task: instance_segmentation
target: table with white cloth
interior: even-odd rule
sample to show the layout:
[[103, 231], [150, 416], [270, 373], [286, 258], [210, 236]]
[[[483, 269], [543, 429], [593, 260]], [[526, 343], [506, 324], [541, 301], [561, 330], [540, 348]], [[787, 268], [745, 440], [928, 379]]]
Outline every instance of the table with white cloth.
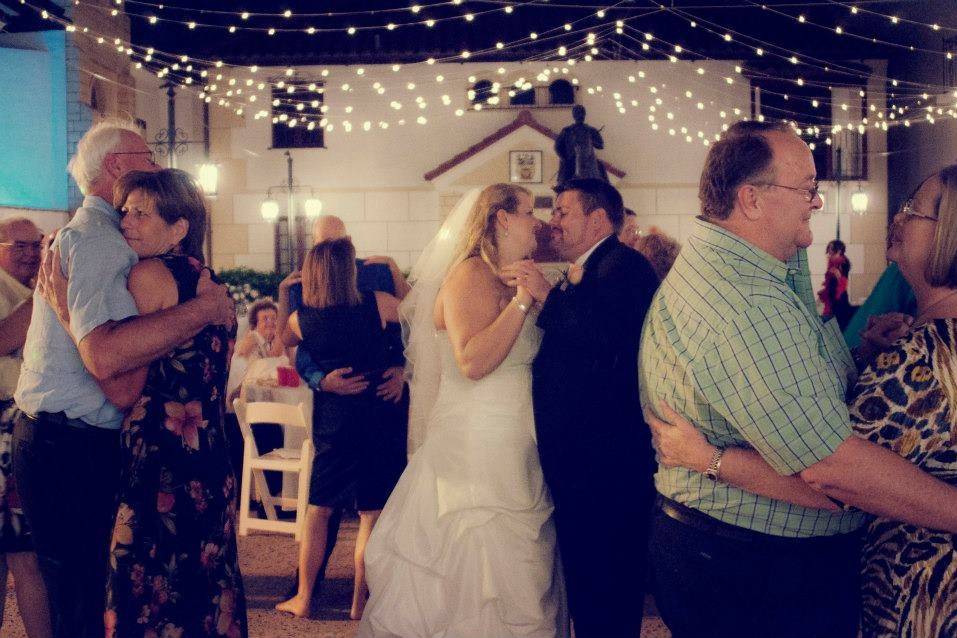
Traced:
[[[279, 386], [272, 380], [255, 379], [243, 383], [241, 393], [247, 402], [272, 402], [296, 405], [303, 402], [307, 417], [311, 422], [313, 411], [313, 391], [303, 383], [296, 387]], [[306, 434], [298, 428], [289, 428], [283, 427], [283, 447], [287, 449], [301, 449], [305, 436], [311, 435], [311, 431]], [[283, 473], [282, 490], [282, 498], [289, 499], [286, 503], [294, 503], [297, 496], [298, 486], [297, 477], [290, 473]], [[284, 506], [283, 509], [292, 510], [295, 506]]]

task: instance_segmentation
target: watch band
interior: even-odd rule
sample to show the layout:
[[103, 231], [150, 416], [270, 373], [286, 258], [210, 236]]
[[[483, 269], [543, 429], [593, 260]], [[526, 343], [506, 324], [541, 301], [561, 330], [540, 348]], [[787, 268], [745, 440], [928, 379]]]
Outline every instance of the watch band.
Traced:
[[721, 461], [726, 448], [717, 447], [713, 455], [710, 463], [704, 474], [708, 479], [714, 482], [718, 481], [719, 477]]

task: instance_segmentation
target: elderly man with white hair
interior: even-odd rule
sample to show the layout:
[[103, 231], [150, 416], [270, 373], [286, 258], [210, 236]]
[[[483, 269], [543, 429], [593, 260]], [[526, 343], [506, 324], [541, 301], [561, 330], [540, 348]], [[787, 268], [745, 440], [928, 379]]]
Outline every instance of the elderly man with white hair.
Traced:
[[102, 638], [106, 573], [119, 472], [119, 430], [125, 411], [135, 400], [128, 388], [141, 386], [126, 381], [146, 372], [146, 366], [211, 323], [223, 324], [233, 320], [233, 310], [224, 286], [218, 286], [204, 273], [195, 298], [174, 307], [141, 317], [127, 287], [127, 275], [138, 259], [119, 230], [121, 214], [112, 206], [114, 182], [130, 171], [157, 171], [152, 153], [136, 129], [125, 122], [108, 121], [95, 125], [81, 139], [68, 168], [85, 196], [83, 204], [53, 242], [60, 256], [59, 267], [68, 277], [69, 332], [41, 294], [36, 295], [15, 399], [22, 413], [14, 428], [14, 472], [49, 596], [55, 636]]

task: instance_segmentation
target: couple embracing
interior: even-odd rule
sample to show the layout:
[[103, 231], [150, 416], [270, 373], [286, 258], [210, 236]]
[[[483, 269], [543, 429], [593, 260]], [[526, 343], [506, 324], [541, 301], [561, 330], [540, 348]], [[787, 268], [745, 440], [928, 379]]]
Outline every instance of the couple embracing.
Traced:
[[658, 279], [643, 257], [616, 240], [624, 216], [621, 194], [601, 179], [570, 180], [561, 188], [551, 222], [553, 247], [572, 264], [564, 280], [553, 288], [528, 256], [534, 251], [540, 222], [534, 217], [530, 191], [500, 183], [467, 195], [458, 205], [412, 271], [416, 284], [401, 308], [408, 324], [407, 355], [412, 369], [410, 443], [415, 452], [385, 508], [367, 547], [366, 566], [371, 595], [359, 632], [359, 637], [567, 636], [569, 610], [578, 637], [639, 635], [642, 613], [646, 527], [651, 504], [653, 455], [639, 405], [636, 364], [640, 330]]

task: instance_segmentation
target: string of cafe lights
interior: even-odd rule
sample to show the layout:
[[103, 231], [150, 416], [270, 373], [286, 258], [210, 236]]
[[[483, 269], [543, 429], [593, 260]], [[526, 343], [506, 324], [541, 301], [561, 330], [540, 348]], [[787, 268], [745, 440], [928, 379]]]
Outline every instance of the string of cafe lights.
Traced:
[[902, 49], [912, 52], [921, 52], [953, 59], [953, 52], [931, 49], [911, 44], [904, 44], [874, 37], [870, 37], [849, 31], [839, 24], [832, 26], [825, 25], [809, 19], [803, 14], [793, 15], [769, 5], [759, 5], [749, 0], [749, 4], [757, 6], [764, 10], [789, 19], [797, 23], [815, 27], [837, 35], [881, 45]]
[[[889, 110], [888, 119], [895, 120], [897, 115], [902, 115], [913, 106], [916, 107], [931, 99], [931, 94], [938, 94], [942, 95], [952, 90], [950, 87], [900, 80], [875, 73], [872, 77], [876, 80], [888, 82], [895, 88], [902, 86], [908, 89], [914, 89], [914, 93], [904, 95], [899, 97], [895, 91], [891, 91], [890, 98], [896, 100], [909, 98], [915, 102], [903, 107], [896, 107], [892, 104]], [[672, 10], [686, 19], [712, 25], [725, 31], [725, 40], [732, 33], [739, 37], [745, 38], [769, 48], [775, 48], [789, 53], [793, 52], [773, 44], [736, 32], [716, 23], [701, 19], [691, 14], [677, 10]], [[929, 113], [924, 117], [933, 124], [934, 119]], [[937, 107], [937, 115], [944, 115], [942, 107]], [[715, 31], [709, 30], [713, 35], [721, 35]], [[821, 63], [828, 64], [827, 60], [817, 60]], [[904, 126], [910, 126], [909, 122], [905, 122]], [[818, 59], [810, 57], [812, 61]], [[860, 77], [864, 77], [862, 73]]]
[[[135, 45], [128, 44], [117, 38], [113, 40], [117, 45], [118, 50], [131, 56], [135, 53], [134, 48]], [[191, 83], [192, 77], [183, 77], [176, 73], [170, 71], [170, 67], [164, 67], [157, 75], [161, 77], [171, 75], [175, 78], [179, 75], [178, 79], [182, 80], [187, 85]], [[77, 32], [77, 25], [70, 23], [65, 20], [60, 20], [52, 16], [44, 15], [43, 17], [56, 20], [65, 26], [68, 31]], [[90, 33], [89, 28], [83, 27], [82, 33], [92, 38], [97, 36], [97, 41], [101, 44], [105, 44], [105, 37], [95, 32]], [[154, 53], [162, 54], [149, 47], [149, 49], [143, 49], [147, 52], [143, 57], [148, 61], [150, 56]], [[219, 105], [229, 107], [231, 102], [220, 98]], [[200, 93], [199, 95], [207, 100], [207, 102], [211, 101], [211, 96]], [[221, 61], [217, 61], [214, 65], [218, 68], [225, 66]], [[181, 61], [185, 63], [189, 59], [185, 56], [182, 56]], [[241, 108], [236, 109], [237, 114], [241, 115], [243, 111]], [[142, 68], [142, 63], [136, 62], [136, 68]], [[176, 59], [173, 54], [165, 54], [172, 59]], [[496, 48], [501, 49], [501, 45], [497, 43]], [[202, 75], [206, 76], [206, 71], [204, 68]], [[287, 69], [288, 74], [292, 69]], [[195, 60], [199, 63], [203, 60]], [[178, 66], [177, 62], [172, 66]], [[396, 66], [393, 70], [398, 70]]]
[[[451, 57], [447, 58], [449, 60], [454, 59], [450, 56]], [[227, 100], [225, 103], [225, 104], [229, 104]], [[241, 114], [241, 109], [239, 111]], [[448, 106], [448, 103], [445, 104]], [[368, 122], [365, 123], [368, 125]], [[168, 71], [168, 67], [166, 70]], [[173, 55], [171, 54], [170, 54], [171, 56]], [[365, 129], [368, 130], [368, 128]], [[497, 47], [500, 48], [502, 47]], [[222, 101], [221, 102], [222, 104]], [[381, 122], [380, 123], [381, 125]]]
[[[338, 17], [356, 15], [374, 15], [385, 10], [333, 13], [295, 13], [288, 9], [281, 13], [227, 12], [214, 12], [235, 17], [239, 22], [224, 24], [177, 19], [154, 14], [146, 14], [125, 10], [126, 15], [154, 25], [164, 23], [180, 25], [190, 30], [201, 29], [220, 30], [232, 34], [243, 32], [265, 33], [270, 36], [289, 33], [305, 33], [311, 35], [337, 33], [352, 35], [366, 31], [394, 31], [402, 28], [422, 26], [432, 28], [442, 23], [457, 21], [472, 22], [478, 18], [496, 13], [511, 15], [516, 9], [538, 4], [536, 0], [516, 0], [503, 6], [477, 11], [469, 11], [460, 15], [416, 18], [410, 21], [400, 21], [369, 25], [352, 25], [343, 27], [283, 26], [281, 22], [268, 26], [255, 26], [248, 23], [251, 18], [270, 18], [280, 20]], [[463, 0], [453, 0], [424, 7], [417, 5], [402, 9], [394, 9], [418, 15], [426, 8], [463, 4]], [[74, 0], [75, 5], [88, 7], [118, 17], [121, 9], [106, 7], [88, 3], [83, 0]], [[173, 8], [165, 5], [154, 5], [158, 8]], [[202, 13], [215, 13], [211, 11], [196, 10]]]
[[861, 13], [874, 15], [888, 21], [894, 25], [902, 23], [914, 25], [923, 27], [933, 32], [938, 32], [942, 31], [951, 32], [957, 32], [957, 27], [951, 27], [946, 25], [942, 25], [936, 22], [928, 23], [891, 14], [887, 14], [869, 9], [865, 7], [865, 3], [857, 3], [853, 5], [835, 0], [830, 0], [830, 4], [840, 6], [846, 8], [853, 16]]
[[[683, 10], [671, 7], [662, 7], [662, 9], [688, 21], [693, 27], [701, 28], [707, 32], [728, 42], [738, 38], [737, 42], [754, 50], [755, 54], [761, 57], [772, 52], [781, 50], [780, 54], [770, 53], [781, 59], [786, 59], [793, 64], [810, 61], [822, 65], [826, 71], [832, 71], [837, 68], [849, 75], [862, 79], [869, 77], [856, 70], [836, 63], [783, 47], [730, 28], [715, 22], [707, 20]], [[932, 84], [902, 80], [874, 73], [871, 77], [877, 80], [888, 82], [895, 88], [900, 86], [911, 87], [924, 91], [944, 92], [948, 87]], [[744, 0], [755, 7], [764, 7], [749, 0]], [[752, 45], [745, 45], [742, 41], [752, 42]]]

